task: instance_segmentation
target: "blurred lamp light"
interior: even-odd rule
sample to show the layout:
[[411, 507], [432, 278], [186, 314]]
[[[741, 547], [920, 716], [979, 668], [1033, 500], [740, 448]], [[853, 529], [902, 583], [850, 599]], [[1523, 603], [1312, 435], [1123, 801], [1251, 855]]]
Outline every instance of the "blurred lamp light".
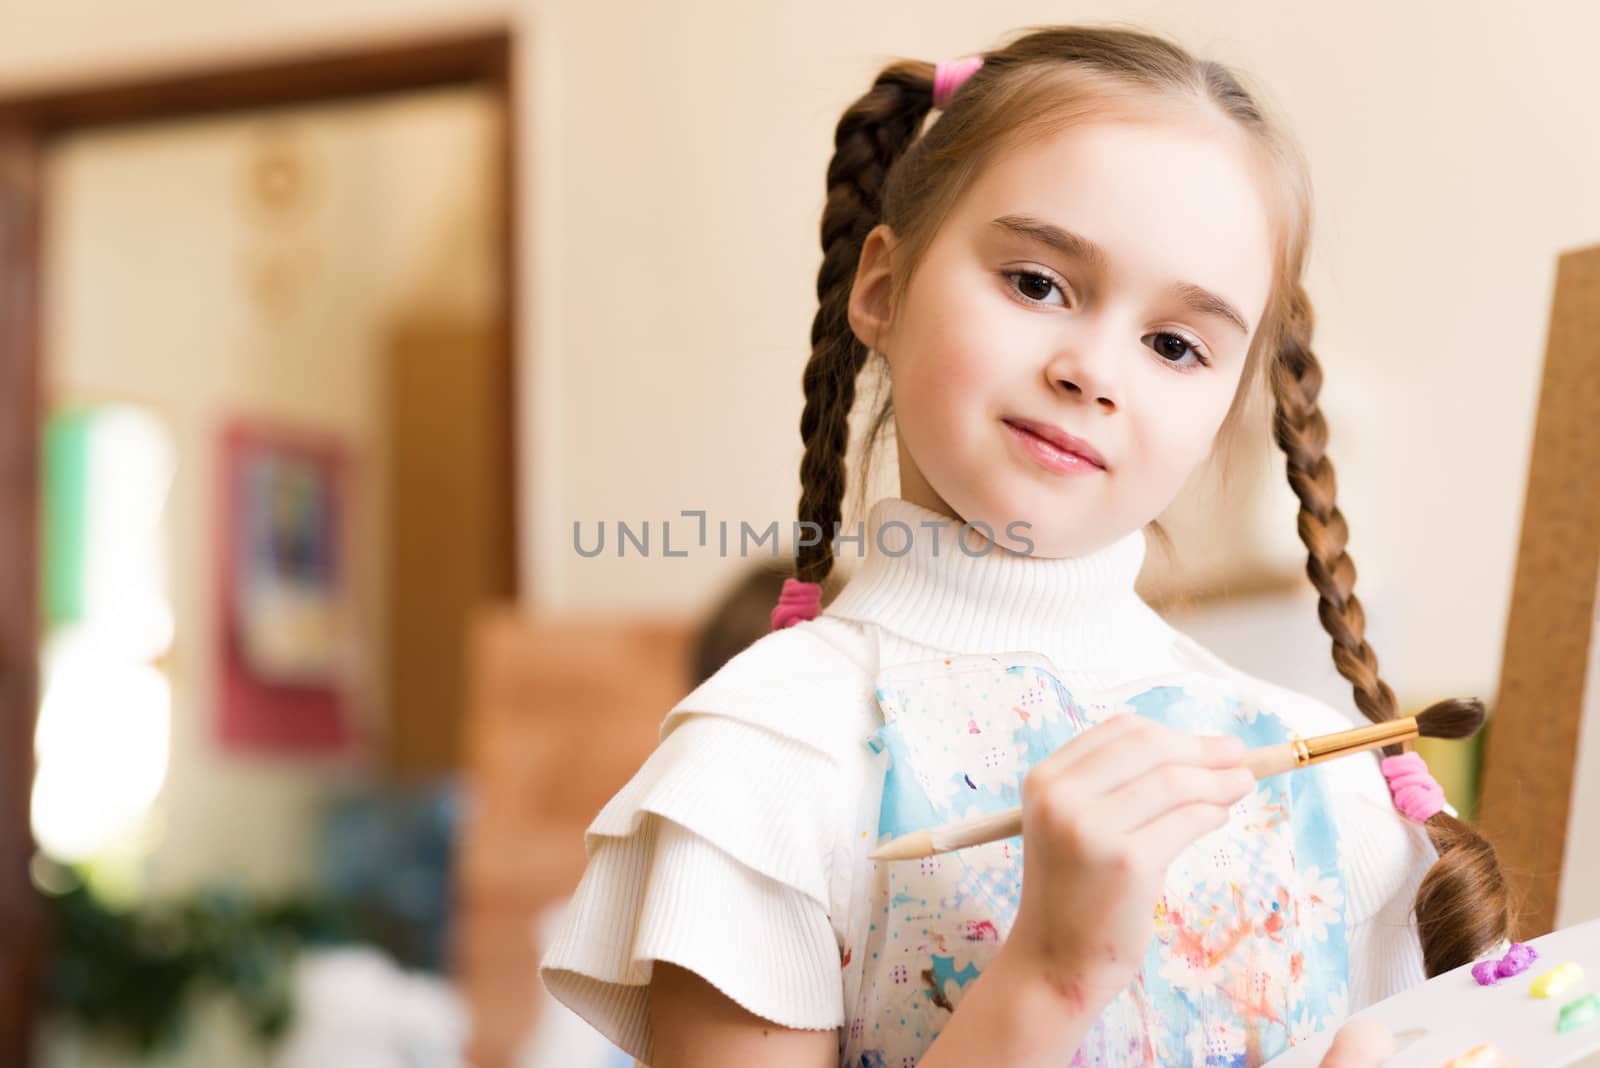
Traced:
[[44, 674], [44, 696], [36, 736], [37, 769], [32, 798], [32, 826], [39, 845], [48, 855], [64, 863], [88, 859], [125, 835], [137, 831], [161, 787], [167, 767], [172, 692], [165, 676], [152, 666], [134, 662], [87, 630], [71, 630], [57, 636], [47, 650]]
[[172, 696], [168, 678], [150, 662], [172, 648], [175, 621], [167, 587], [166, 503], [175, 472], [175, 452], [170, 435], [154, 415], [124, 404], [70, 408], [52, 416], [45, 427], [43, 495], [44, 619], [42, 698], [35, 735], [37, 769], [32, 794], [32, 825], [41, 850], [63, 862], [87, 860], [138, 831], [161, 788], [167, 770]]

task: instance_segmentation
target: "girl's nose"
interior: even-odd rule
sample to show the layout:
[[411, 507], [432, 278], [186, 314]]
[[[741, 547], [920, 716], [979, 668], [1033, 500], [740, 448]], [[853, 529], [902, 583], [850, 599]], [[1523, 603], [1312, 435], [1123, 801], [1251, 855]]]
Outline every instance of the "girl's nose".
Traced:
[[1092, 342], [1081, 341], [1076, 345], [1062, 350], [1047, 368], [1047, 376], [1052, 389], [1078, 395], [1094, 402], [1096, 406], [1108, 412], [1115, 411], [1119, 406], [1120, 388], [1112, 371], [1114, 356]]

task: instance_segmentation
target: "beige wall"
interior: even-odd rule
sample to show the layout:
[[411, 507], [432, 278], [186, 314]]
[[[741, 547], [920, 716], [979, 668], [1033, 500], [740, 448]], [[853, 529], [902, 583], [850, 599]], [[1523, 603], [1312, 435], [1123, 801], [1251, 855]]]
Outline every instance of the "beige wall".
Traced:
[[682, 560], [579, 561], [571, 549], [572, 521], [665, 519], [694, 506], [737, 522], [791, 515], [797, 488], [799, 383], [813, 303], [822, 179], [837, 116], [889, 56], [952, 57], [992, 45], [1004, 30], [1045, 18], [1125, 19], [1162, 31], [1258, 77], [1308, 149], [1319, 199], [1312, 277], [1329, 408], [1366, 602], [1388, 639], [1379, 655], [1402, 694], [1494, 692], [1556, 254], [1600, 239], [1600, 199], [1591, 195], [1600, 142], [1580, 134], [1600, 6], [1553, 2], [1519, 9], [1436, 0], [1398, 5], [1362, 0], [1331, 9], [1258, 0], [1075, 4], [1045, 12], [1036, 3], [584, 3], [574, 0], [453, 4], [400, 0], [225, 6], [186, 0], [127, 7], [86, 0], [11, 0], [0, 37], [0, 70], [13, 86], [67, 77], [84, 70], [193, 60], [505, 15], [523, 32], [523, 337], [524, 571], [537, 602], [549, 607], [699, 604], [728, 565], [704, 553]]

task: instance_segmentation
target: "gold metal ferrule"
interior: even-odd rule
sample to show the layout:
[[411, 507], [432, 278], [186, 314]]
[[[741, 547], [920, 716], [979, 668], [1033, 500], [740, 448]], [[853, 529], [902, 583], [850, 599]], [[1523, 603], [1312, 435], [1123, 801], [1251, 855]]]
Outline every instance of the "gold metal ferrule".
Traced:
[[1322, 762], [1354, 750], [1404, 742], [1419, 737], [1416, 719], [1412, 717], [1403, 717], [1390, 722], [1377, 724], [1296, 742], [1297, 768]]

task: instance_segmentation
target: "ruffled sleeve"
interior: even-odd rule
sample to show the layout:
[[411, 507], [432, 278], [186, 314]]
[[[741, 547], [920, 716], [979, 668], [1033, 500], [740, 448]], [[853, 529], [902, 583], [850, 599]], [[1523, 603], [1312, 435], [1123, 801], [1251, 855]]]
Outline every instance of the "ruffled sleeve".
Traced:
[[626, 1052], [648, 1063], [652, 1055], [648, 997], [653, 962], [664, 960], [695, 972], [750, 1012], [791, 1029], [834, 1029], [844, 1022], [839, 945], [830, 913], [830, 882], [837, 843], [854, 798], [841, 773], [838, 747], [848, 744], [855, 708], [871, 683], [803, 624], [765, 636], [673, 708], [663, 723], [661, 743], [631, 780], [606, 804], [584, 834], [588, 863], [560, 930], [541, 963], [540, 974], [550, 992]]

